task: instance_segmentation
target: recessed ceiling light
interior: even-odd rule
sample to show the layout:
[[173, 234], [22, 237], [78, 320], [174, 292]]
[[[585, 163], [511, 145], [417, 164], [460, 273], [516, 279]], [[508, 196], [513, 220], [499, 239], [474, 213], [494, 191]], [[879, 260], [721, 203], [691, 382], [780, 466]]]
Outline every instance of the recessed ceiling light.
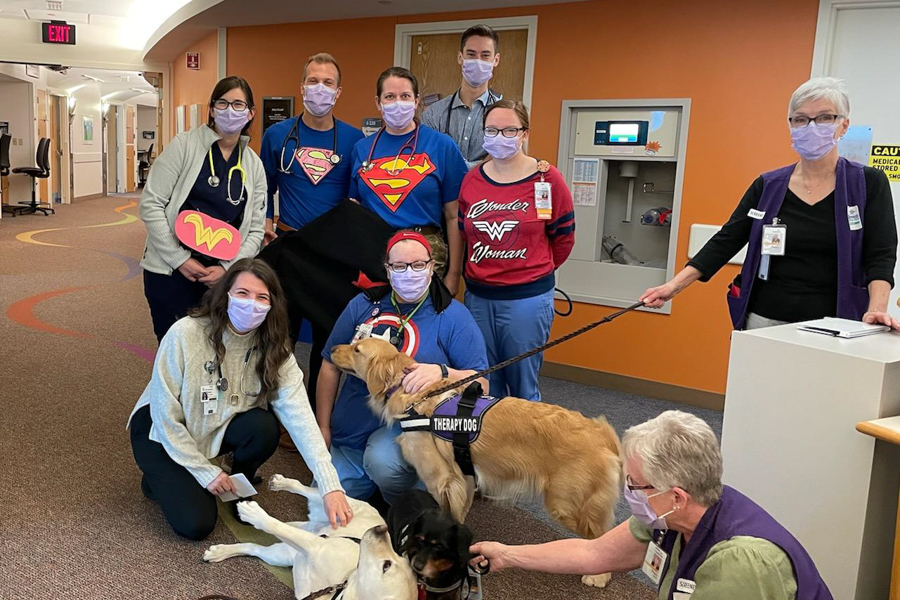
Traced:
[[378, 0], [378, 3], [384, 5], [386, 5], [391, 4], [391, 0]]

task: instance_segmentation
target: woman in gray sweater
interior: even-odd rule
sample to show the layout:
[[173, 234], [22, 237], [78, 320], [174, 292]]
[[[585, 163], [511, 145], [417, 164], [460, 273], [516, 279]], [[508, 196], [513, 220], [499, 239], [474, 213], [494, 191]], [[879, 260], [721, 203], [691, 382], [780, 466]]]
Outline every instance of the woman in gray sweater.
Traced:
[[159, 346], [151, 379], [132, 412], [129, 422], [134, 457], [143, 474], [141, 486], [145, 496], [158, 502], [168, 522], [178, 534], [197, 541], [206, 537], [215, 526], [217, 515], [215, 496], [235, 489], [227, 473], [211, 459], [233, 451], [232, 474], [243, 473], [252, 482], [258, 468], [275, 452], [279, 438], [278, 421], [287, 429], [323, 493], [326, 511], [334, 527], [347, 524], [353, 516], [307, 399], [302, 376], [289, 343], [287, 310], [283, 290], [273, 270], [259, 259], [243, 259], [235, 262], [204, 298], [201, 305], [171, 327]]

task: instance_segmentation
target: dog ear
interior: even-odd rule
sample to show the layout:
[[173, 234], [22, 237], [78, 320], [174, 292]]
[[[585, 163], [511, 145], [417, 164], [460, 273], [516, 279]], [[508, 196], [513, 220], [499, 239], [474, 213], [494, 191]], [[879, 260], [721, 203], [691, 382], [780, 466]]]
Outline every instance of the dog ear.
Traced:
[[385, 392], [392, 384], [398, 373], [397, 364], [394, 356], [375, 355], [371, 357], [366, 375], [366, 381], [367, 387], [370, 393], [376, 396], [382, 396]]
[[465, 524], [457, 524], [453, 526], [453, 531], [456, 538], [458, 552], [458, 556], [462, 558], [466, 557], [470, 557], [470, 553], [469, 549], [473, 542], [473, 533]]

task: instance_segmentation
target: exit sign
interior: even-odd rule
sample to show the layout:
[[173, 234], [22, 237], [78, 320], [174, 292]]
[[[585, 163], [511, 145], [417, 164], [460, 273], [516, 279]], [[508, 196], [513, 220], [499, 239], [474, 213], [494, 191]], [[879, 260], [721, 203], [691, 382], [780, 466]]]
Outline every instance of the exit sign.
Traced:
[[45, 43], [76, 45], [76, 33], [75, 26], [71, 24], [67, 24], [63, 22], [44, 22], [42, 25], [42, 41]]

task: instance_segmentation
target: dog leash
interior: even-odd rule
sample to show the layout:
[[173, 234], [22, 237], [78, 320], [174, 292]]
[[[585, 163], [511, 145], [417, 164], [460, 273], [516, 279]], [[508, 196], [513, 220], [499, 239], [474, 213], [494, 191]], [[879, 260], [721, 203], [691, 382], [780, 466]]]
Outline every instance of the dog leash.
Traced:
[[427, 393], [421, 400], [409, 408], [414, 408], [420, 403], [428, 399], [461, 387], [484, 376], [504, 368], [510, 365], [530, 357], [545, 350], [567, 341], [601, 325], [609, 322], [622, 315], [644, 306], [644, 302], [640, 301], [581, 328], [526, 352], [459, 380], [453, 382]]

